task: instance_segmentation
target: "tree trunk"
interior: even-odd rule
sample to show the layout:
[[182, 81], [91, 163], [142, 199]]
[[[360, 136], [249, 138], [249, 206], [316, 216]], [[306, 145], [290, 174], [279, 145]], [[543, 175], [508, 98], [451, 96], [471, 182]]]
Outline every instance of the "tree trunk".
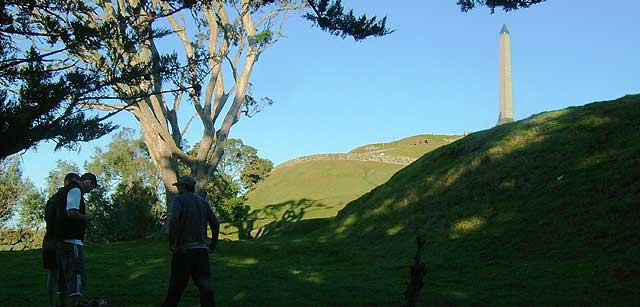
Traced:
[[170, 206], [173, 199], [178, 192], [177, 188], [172, 184], [177, 181], [178, 175], [178, 164], [177, 159], [173, 156], [166, 143], [157, 134], [157, 132], [146, 129], [140, 120], [142, 129], [143, 139], [148, 148], [152, 160], [161, 177], [166, 189], [166, 204], [167, 213], [170, 213]]
[[[136, 84], [121, 84], [114, 86], [114, 90], [120, 95], [132, 92], [145, 92], [151, 89], [154, 93], [132, 104], [126, 109], [133, 113], [140, 125], [145, 144], [166, 188], [166, 207], [169, 214], [172, 201], [177, 193], [177, 189], [174, 185], [179, 175], [178, 160], [185, 163], [191, 170], [191, 174], [197, 181], [196, 189], [201, 190], [212, 177], [224, 153], [224, 148], [231, 128], [239, 119], [242, 112], [253, 67], [260, 52], [266, 48], [256, 37], [256, 25], [263, 28], [281, 12], [303, 8], [304, 6], [285, 6], [266, 14], [254, 24], [251, 8], [254, 2], [247, 0], [242, 0], [230, 6], [235, 7], [240, 14], [232, 21], [227, 14], [226, 1], [214, 1], [204, 7], [203, 15], [208, 27], [201, 34], [209, 33], [209, 40], [205, 51], [211, 57], [208, 59], [211, 76], [202, 98], [200, 91], [203, 79], [197, 63], [188, 62], [185, 81], [180, 80], [180, 86], [185, 85], [197, 114], [203, 124], [204, 132], [194, 156], [189, 156], [180, 146], [183, 136], [191, 121], [181, 131], [178, 122], [178, 114], [180, 103], [180, 95], [173, 104], [173, 109], [168, 105], [163, 93], [163, 76], [159, 73], [151, 73], [147, 79]], [[105, 20], [116, 20], [121, 28], [115, 29], [117, 33], [108, 43], [115, 49], [123, 52], [123, 58], [110, 59], [112, 63], [122, 70], [135, 65], [149, 63], [155, 68], [159, 67], [161, 58], [151, 34], [152, 24], [157, 21], [134, 0], [118, 1], [118, 10], [114, 9], [110, 0], [99, 5], [104, 9]], [[179, 14], [172, 13], [165, 16], [184, 48], [185, 54], [189, 61], [196, 60], [198, 53], [186, 31], [189, 24], [178, 18]], [[118, 37], [125, 36], [128, 26], [141, 34], [138, 39], [140, 43], [135, 50], [129, 50]], [[225, 57], [229, 62], [235, 84], [229, 91], [225, 93], [222, 70], [222, 64]], [[233, 101], [217, 130], [216, 125], [228, 99], [235, 92]], [[120, 21], [133, 16], [127, 16], [127, 7], [138, 10], [133, 21], [128, 23]], [[153, 1], [166, 12], [172, 12], [173, 8], [165, 1]], [[88, 55], [84, 60], [102, 68], [100, 58], [94, 59]], [[238, 60], [245, 54], [242, 70], [238, 69]], [[235, 56], [229, 56], [230, 46], [235, 46], [236, 52]], [[118, 106], [101, 105], [102, 110], [114, 109]], [[243, 27], [244, 31], [233, 30], [236, 25]]]

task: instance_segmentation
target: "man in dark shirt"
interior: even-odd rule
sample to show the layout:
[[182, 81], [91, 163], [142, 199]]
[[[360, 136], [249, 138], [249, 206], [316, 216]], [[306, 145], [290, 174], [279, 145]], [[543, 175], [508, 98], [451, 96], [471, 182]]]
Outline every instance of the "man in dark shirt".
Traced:
[[43, 266], [47, 273], [47, 282], [46, 282], [48, 298], [48, 306], [52, 307], [56, 306], [56, 293], [58, 290], [57, 281], [58, 277], [57, 270], [58, 270], [56, 252], [55, 228], [57, 204], [66, 202], [68, 192], [69, 192], [71, 184], [75, 184], [80, 181], [80, 176], [75, 173], [68, 173], [64, 178], [64, 186], [59, 189], [47, 202], [45, 209], [45, 215], [46, 229], [42, 244], [43, 260]]
[[97, 179], [95, 175], [91, 173], [86, 173], [81, 176], [79, 182], [71, 182], [66, 188], [66, 197], [56, 205], [56, 219], [55, 226], [56, 248], [58, 271], [58, 286], [60, 290], [60, 298], [62, 306], [78, 306], [85, 291], [86, 277], [85, 270], [84, 241], [86, 225], [91, 218], [86, 212], [83, 195], [97, 187]]
[[[219, 222], [215, 214], [207, 202], [201, 197], [194, 194], [196, 182], [191, 176], [183, 176], [173, 185], [178, 187], [179, 195], [173, 200], [170, 210], [169, 218], [170, 248], [172, 252], [171, 274], [167, 296], [162, 306], [167, 307], [177, 305], [190, 277], [194, 280], [199, 291], [201, 306], [215, 306], [215, 301], [210, 279], [210, 268], [208, 253], [215, 250], [219, 234]], [[212, 237], [211, 242], [207, 244], [207, 226], [211, 227]]]

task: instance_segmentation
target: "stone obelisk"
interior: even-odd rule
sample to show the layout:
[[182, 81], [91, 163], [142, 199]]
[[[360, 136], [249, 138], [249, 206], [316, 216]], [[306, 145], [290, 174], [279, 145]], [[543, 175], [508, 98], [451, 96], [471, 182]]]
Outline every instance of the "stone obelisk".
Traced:
[[511, 63], [510, 34], [505, 24], [500, 32], [500, 53], [499, 68], [500, 72], [499, 81], [499, 116], [497, 125], [508, 123], [513, 121], [513, 103], [512, 86]]

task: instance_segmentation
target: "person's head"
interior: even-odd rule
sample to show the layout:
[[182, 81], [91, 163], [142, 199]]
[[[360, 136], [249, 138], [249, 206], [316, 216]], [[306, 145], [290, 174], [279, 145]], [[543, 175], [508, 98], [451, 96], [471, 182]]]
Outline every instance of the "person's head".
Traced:
[[64, 180], [64, 186], [67, 186], [73, 182], [79, 183], [78, 182], [80, 181], [80, 176], [77, 174], [72, 172], [65, 175]]
[[181, 176], [176, 183], [172, 184], [177, 187], [179, 193], [183, 193], [186, 191], [193, 192], [191, 193], [195, 192], [195, 188], [196, 182], [194, 178], [190, 176]]
[[79, 186], [80, 184], [80, 189], [85, 193], [87, 193], [96, 188], [98, 184], [96, 176], [92, 173], [86, 173], [81, 176], [80, 177]]

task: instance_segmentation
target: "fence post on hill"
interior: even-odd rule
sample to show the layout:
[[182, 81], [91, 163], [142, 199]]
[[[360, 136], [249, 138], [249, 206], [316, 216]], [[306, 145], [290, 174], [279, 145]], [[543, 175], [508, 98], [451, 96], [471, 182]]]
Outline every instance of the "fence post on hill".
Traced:
[[415, 307], [417, 304], [420, 295], [420, 291], [424, 284], [424, 277], [426, 273], [426, 266], [422, 260], [420, 255], [421, 251], [427, 241], [422, 239], [417, 235], [416, 240], [417, 249], [412, 263], [410, 267], [410, 277], [409, 282], [406, 289], [403, 294], [404, 294], [405, 301], [402, 307]]

